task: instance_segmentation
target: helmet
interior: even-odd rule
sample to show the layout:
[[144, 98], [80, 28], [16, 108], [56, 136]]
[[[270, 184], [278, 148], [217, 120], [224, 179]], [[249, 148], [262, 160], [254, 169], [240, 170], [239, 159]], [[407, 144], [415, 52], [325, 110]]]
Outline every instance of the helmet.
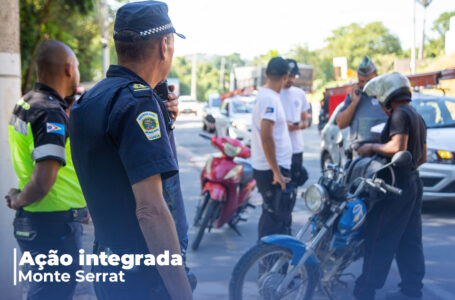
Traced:
[[411, 96], [411, 86], [409, 81], [407, 77], [399, 73], [395, 72], [379, 76], [372, 79], [366, 84], [363, 90], [369, 97], [373, 97], [377, 98], [380, 104], [387, 107], [391, 100], [396, 96], [405, 94]]

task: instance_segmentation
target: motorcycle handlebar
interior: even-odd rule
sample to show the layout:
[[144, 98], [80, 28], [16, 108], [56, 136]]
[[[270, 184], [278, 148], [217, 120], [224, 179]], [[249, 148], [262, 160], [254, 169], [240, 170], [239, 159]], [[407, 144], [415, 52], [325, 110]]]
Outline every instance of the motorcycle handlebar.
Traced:
[[395, 187], [388, 184], [384, 184], [384, 187], [387, 191], [395, 194], [400, 195], [402, 194], [402, 189], [398, 188]]
[[211, 140], [212, 138], [210, 135], [202, 133], [199, 133], [199, 136], [205, 139]]

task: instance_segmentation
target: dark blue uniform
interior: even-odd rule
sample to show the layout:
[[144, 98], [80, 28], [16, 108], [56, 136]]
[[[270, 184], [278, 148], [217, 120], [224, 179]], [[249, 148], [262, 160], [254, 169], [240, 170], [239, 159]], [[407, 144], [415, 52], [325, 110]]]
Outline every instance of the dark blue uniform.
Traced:
[[375, 205], [369, 214], [365, 226], [366, 233], [364, 262], [362, 275], [358, 278], [354, 292], [357, 299], [374, 299], [375, 290], [383, 287], [394, 258], [396, 259], [401, 278], [400, 288], [402, 293], [408, 296], [419, 298], [422, 294], [421, 290], [423, 286], [422, 282], [425, 272], [422, 238], [422, 228], [421, 217], [423, 186], [417, 170], [417, 163], [421, 160], [426, 142], [426, 126], [421, 116], [410, 105], [403, 105], [392, 112], [382, 133], [382, 142], [386, 143], [396, 134], [408, 135], [407, 150], [411, 152], [413, 159], [411, 165], [394, 169], [396, 176], [396, 186], [404, 191], [401, 196], [390, 195], [384, 200]]
[[[70, 123], [71, 146], [74, 164], [95, 226], [95, 251], [113, 252], [118, 254], [129, 253], [149, 253], [147, 246], [136, 216], [136, 207], [131, 185], [156, 174], [161, 174], [163, 181], [164, 191], [175, 189], [178, 167], [168, 134], [171, 122], [168, 113], [157, 95], [144, 80], [130, 70], [121, 66], [111, 66], [108, 71], [107, 78], [99, 83], [82, 97], [72, 108]], [[124, 270], [126, 283], [95, 283], [95, 289], [99, 299], [150, 299], [151, 295], [162, 300], [169, 297], [156, 268], [148, 267], [136, 267], [130, 270]], [[183, 206], [179, 197], [169, 202], [174, 219], [178, 216], [175, 208]], [[120, 268], [99, 266], [94, 268], [94, 272], [119, 272]], [[178, 227], [186, 226], [186, 220], [182, 221], [176, 219], [176, 223]], [[173, 179], [170, 188], [166, 187], [169, 178]], [[177, 230], [186, 234], [186, 228]]]

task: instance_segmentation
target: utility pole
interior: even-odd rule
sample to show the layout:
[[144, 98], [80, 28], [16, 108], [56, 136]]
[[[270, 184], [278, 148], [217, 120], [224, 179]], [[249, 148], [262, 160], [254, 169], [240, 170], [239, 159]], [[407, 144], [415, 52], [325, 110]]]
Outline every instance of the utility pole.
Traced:
[[108, 11], [108, 7], [105, 0], [98, 0], [98, 15], [99, 23], [101, 34], [102, 56], [102, 63], [103, 77], [105, 77], [110, 64], [109, 49], [109, 43], [108, 45], [109, 37], [108, 30], [109, 26]]
[[[14, 172], [12, 166], [8, 135], [8, 125], [15, 103], [20, 99], [21, 93], [20, 40], [19, 13], [19, 0], [1, 0], [0, 5], [0, 43], [0, 140], [0, 197], [3, 198], [7, 193], [10, 188], [17, 187], [16, 177]], [[7, 208], [4, 201], [3, 206], [0, 212], [0, 237], [2, 242], [0, 244], [0, 264], [2, 267], [2, 272], [0, 272], [0, 290], [4, 299], [21, 299], [21, 292], [18, 286], [13, 286], [13, 249], [18, 246], [13, 236], [12, 222], [14, 215], [14, 211]]]
[[221, 94], [224, 90], [224, 82], [225, 64], [225, 57], [222, 57], [221, 59], [220, 74], [219, 83], [219, 87]]
[[427, 7], [431, 4], [433, 0], [417, 0], [423, 7], [424, 8], [423, 19], [422, 36], [421, 43], [419, 51], [419, 60], [422, 60], [424, 57], [425, 37], [425, 33], [426, 17], [426, 11]]
[[191, 86], [191, 96], [195, 99], [197, 99], [197, 54], [195, 54], [193, 55], [192, 64], [192, 69]]
[[411, 60], [410, 64], [411, 74], [415, 74], [416, 72], [416, 7], [417, 5], [416, 0], [412, 0], [413, 2], [413, 32], [412, 36], [411, 55]]

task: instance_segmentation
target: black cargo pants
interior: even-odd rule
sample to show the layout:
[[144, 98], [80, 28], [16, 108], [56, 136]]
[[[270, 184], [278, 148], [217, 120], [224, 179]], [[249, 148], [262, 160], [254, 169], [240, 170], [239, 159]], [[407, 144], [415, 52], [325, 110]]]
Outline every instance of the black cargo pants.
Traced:
[[362, 275], [357, 279], [354, 292], [357, 299], [365, 300], [374, 299], [375, 290], [383, 287], [394, 257], [396, 260], [401, 278], [400, 289], [406, 295], [413, 297], [418, 297], [422, 296], [421, 290], [423, 286], [422, 282], [425, 272], [422, 238], [422, 229], [421, 216], [423, 185], [416, 171], [410, 175], [404, 176], [397, 176], [398, 181], [396, 185], [403, 190], [402, 196], [391, 195], [377, 204], [367, 216], [367, 220], [364, 227], [366, 235], [365, 244], [365, 252]]
[[38, 266], [27, 266], [23, 268], [24, 273], [31, 271], [34, 273], [53, 273], [57, 271], [61, 273], [68, 273], [72, 276], [69, 282], [27, 282], [27, 300], [56, 300], [73, 299], [74, 292], [77, 284], [74, 273], [80, 269], [78, 262], [79, 249], [82, 249], [82, 224], [78, 222], [58, 222], [38, 220], [28, 217], [18, 216], [18, 212], [14, 221], [14, 231], [15, 237], [22, 252], [29, 251], [33, 257], [39, 254], [43, 254], [48, 255], [50, 250], [58, 250], [57, 255], [67, 254], [71, 255], [73, 259], [73, 263], [68, 266], [52, 266], [46, 265], [43, 270], [39, 270]]
[[[273, 234], [290, 234], [290, 225], [292, 222], [292, 212], [295, 200], [295, 189], [292, 184], [286, 184], [286, 188], [283, 192], [279, 184], [272, 184], [273, 180], [273, 172], [270, 170], [262, 171], [253, 169], [253, 177], [255, 178], [259, 192], [263, 199], [262, 213], [258, 225], [258, 238]], [[282, 168], [280, 168], [283, 176], [290, 177], [290, 170]]]

